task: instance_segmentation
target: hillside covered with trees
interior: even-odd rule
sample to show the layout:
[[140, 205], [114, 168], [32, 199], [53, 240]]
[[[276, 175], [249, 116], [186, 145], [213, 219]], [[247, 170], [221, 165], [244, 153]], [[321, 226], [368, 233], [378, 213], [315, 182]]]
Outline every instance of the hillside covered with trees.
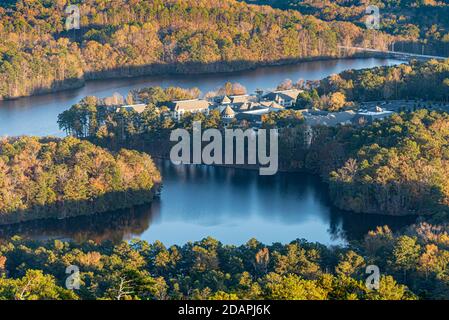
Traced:
[[[16, 237], [0, 246], [0, 299], [34, 300], [39, 299], [132, 299], [151, 300], [182, 299], [217, 299], [224, 300], [243, 299], [342, 300], [346, 299], [379, 300], [448, 299], [448, 268], [449, 259], [447, 226], [433, 226], [426, 223], [409, 228], [404, 234], [393, 234], [386, 226], [371, 232], [359, 243], [355, 243], [346, 248], [336, 247], [331, 248], [318, 244], [297, 240], [285, 245], [277, 243], [267, 246], [253, 239], [240, 246], [224, 245], [212, 238], [179, 246], [175, 245], [168, 248], [158, 241], [152, 244], [137, 240], [118, 244], [86, 242], [80, 244], [56, 240], [44, 242], [24, 240]], [[369, 290], [365, 284], [366, 266], [375, 263], [380, 269], [381, 273], [379, 290]], [[79, 267], [80, 285], [78, 290], [67, 290], [65, 285], [68, 275], [64, 271], [71, 265]]]
[[350, 23], [360, 27], [365, 28], [367, 22], [372, 23], [371, 17], [375, 12], [369, 6], [377, 6], [379, 15], [379, 31], [394, 36], [395, 41], [390, 44], [389, 50], [410, 53], [449, 57], [449, 5], [448, 1], [423, 0], [378, 0], [374, 1], [360, 0], [240, 0], [249, 3], [266, 5], [285, 10], [296, 10], [302, 14], [311, 15], [324, 21], [333, 22]]
[[[430, 60], [425, 62], [413, 61], [409, 64], [401, 64], [401, 65], [358, 70], [348, 70], [341, 73], [332, 75], [322, 80], [317, 88], [318, 96], [329, 95], [339, 92], [345, 95], [346, 100], [356, 102], [387, 100], [429, 100], [441, 102], [449, 102], [449, 60], [442, 61]], [[319, 107], [319, 103], [315, 106]]]
[[303, 85], [300, 89], [306, 89], [300, 95], [296, 105], [296, 109], [313, 108], [330, 111], [340, 111], [346, 109], [353, 109], [364, 102], [402, 100], [407, 103], [413, 101], [414, 109], [425, 107], [437, 107], [449, 102], [449, 59], [444, 61], [431, 60], [425, 61], [418, 61], [414, 60], [407, 64], [356, 70], [347, 70], [338, 74], [334, 74], [324, 79]]
[[363, 25], [366, 21], [367, 14], [366, 10], [369, 5], [374, 5], [379, 8], [380, 18], [380, 29], [391, 34], [400, 36], [407, 40], [424, 40], [427, 42], [436, 42], [449, 43], [449, 5], [446, 1], [424, 0], [378, 0], [374, 1], [358, 0], [244, 0], [245, 2], [271, 6], [285, 10], [290, 9], [297, 10], [304, 14], [309, 14], [326, 21], [342, 21], [351, 22], [357, 25]]
[[74, 138], [67, 138], [63, 140], [49, 138], [43, 139], [31, 137], [0, 139], [0, 224], [15, 223], [34, 219], [53, 218], [63, 218], [112, 211], [150, 202], [157, 192], [160, 181], [160, 174], [149, 156], [135, 151], [120, 150], [117, 154], [113, 154], [86, 141], [81, 141]]
[[353, 132], [349, 142], [355, 146], [349, 153], [349, 158], [342, 167], [331, 173], [330, 186], [331, 195], [337, 205], [342, 208], [357, 212], [378, 213], [386, 213], [394, 215], [409, 214], [431, 214], [449, 212], [449, 115], [446, 113], [430, 112], [423, 109], [413, 113], [405, 113], [401, 115], [395, 115], [389, 119]]
[[[387, 46], [392, 37], [373, 31], [366, 31], [350, 23], [324, 22], [312, 16], [307, 16], [295, 11], [284, 11], [265, 6], [254, 6], [232, 0], [219, 1], [203, 0], [155, 0], [73, 1], [19, 0], [13, 4], [0, 6], [0, 99], [4, 99], [81, 86], [86, 79], [93, 79], [166, 73], [190, 73], [236, 71], [262, 65], [290, 62], [307, 58], [336, 56], [340, 54], [337, 45], [342, 43], [382, 48]], [[80, 30], [65, 31], [65, 23], [68, 16], [64, 10], [68, 4], [77, 4], [80, 10]]]

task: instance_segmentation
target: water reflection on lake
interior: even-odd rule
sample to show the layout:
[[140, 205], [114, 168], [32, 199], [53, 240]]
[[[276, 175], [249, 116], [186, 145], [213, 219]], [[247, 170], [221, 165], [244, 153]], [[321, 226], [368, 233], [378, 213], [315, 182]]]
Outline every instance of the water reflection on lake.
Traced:
[[414, 218], [397, 218], [373, 215], [359, 215], [343, 212], [331, 206], [327, 197], [327, 187], [317, 177], [299, 173], [280, 173], [275, 176], [259, 176], [257, 171], [201, 166], [175, 166], [166, 161], [160, 161], [159, 165], [164, 179], [164, 186], [161, 198], [150, 205], [113, 213], [63, 220], [34, 222], [8, 227], [0, 227], [0, 238], [8, 238], [15, 234], [41, 239], [52, 238], [82, 240], [92, 239], [97, 241], [110, 240], [114, 241], [127, 240], [137, 237], [152, 242], [159, 239], [167, 245], [182, 244], [211, 236], [227, 244], [242, 244], [253, 237], [265, 243], [279, 242], [287, 243], [297, 238], [301, 238], [326, 244], [344, 244], [349, 240], [360, 239], [368, 231], [379, 225], [388, 224], [393, 230], [413, 222]]

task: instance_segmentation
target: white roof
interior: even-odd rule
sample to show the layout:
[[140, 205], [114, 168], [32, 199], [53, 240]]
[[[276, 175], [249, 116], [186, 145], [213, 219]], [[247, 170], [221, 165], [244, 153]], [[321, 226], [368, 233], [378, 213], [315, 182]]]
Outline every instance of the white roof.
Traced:
[[388, 115], [394, 113], [393, 111], [383, 111], [379, 112], [373, 111], [367, 111], [363, 112], [360, 112], [357, 114], [367, 116], [384, 115]]
[[128, 110], [133, 110], [138, 113], [142, 113], [145, 109], [146, 108], [146, 104], [135, 104], [131, 105], [126, 105], [118, 107], [117, 106], [116, 112], [120, 112], [121, 110], [125, 110], [130, 111]]
[[260, 109], [245, 111], [241, 113], [246, 114], [259, 115], [269, 113], [270, 108], [262, 108], [264, 109]]
[[177, 111], [179, 110], [192, 111], [207, 109], [211, 106], [211, 104], [208, 100], [192, 99], [190, 100], [183, 100], [173, 101], [171, 104], [171, 109]]

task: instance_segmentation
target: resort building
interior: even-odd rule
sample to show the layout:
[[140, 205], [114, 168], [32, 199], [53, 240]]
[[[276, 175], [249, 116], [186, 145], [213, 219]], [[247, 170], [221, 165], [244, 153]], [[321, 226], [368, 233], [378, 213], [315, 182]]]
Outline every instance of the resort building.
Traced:
[[258, 102], [258, 97], [254, 95], [250, 95], [246, 94], [248, 95], [242, 95], [230, 96], [231, 103], [235, 105], [238, 104], [245, 103]]
[[205, 114], [209, 114], [209, 109], [212, 105], [212, 103], [206, 100], [198, 99], [194, 99], [190, 100], [186, 100], [174, 101], [168, 104], [169, 109], [170, 107], [171, 114], [174, 119], [178, 121], [182, 118], [182, 115], [188, 112], [191, 113], [197, 113], [201, 112]]
[[255, 95], [246, 94], [244, 95], [218, 96], [213, 99], [215, 104], [223, 105], [230, 104], [235, 105], [245, 103], [254, 102], [258, 102], [259, 98]]
[[395, 113], [392, 111], [388, 111], [378, 106], [376, 106], [372, 111], [368, 110], [360, 110], [355, 118], [353, 122], [357, 124], [363, 124], [365, 123], [370, 124], [377, 120], [382, 120], [389, 117], [393, 115]]
[[249, 123], [251, 123], [257, 126], [260, 126], [262, 123], [262, 118], [263, 114], [259, 113], [248, 113], [244, 112], [246, 113], [240, 113], [236, 114], [235, 118], [238, 122], [245, 121]]
[[232, 121], [235, 117], [236, 114], [234, 110], [229, 106], [225, 107], [221, 113], [221, 118], [222, 118], [224, 122], [228, 122]]
[[284, 110], [286, 108], [274, 101], [261, 101], [260, 104], [261, 106], [269, 109], [269, 112], [278, 112]]
[[[223, 122], [227, 123], [244, 121], [252, 123], [256, 127], [261, 125], [263, 116], [272, 112], [278, 112], [295, 106], [298, 95], [303, 91], [296, 89], [270, 92], [264, 95], [260, 93], [256, 95], [221, 96], [209, 99], [211, 100], [199, 99], [174, 101], [168, 104], [171, 115], [178, 122], [186, 112], [195, 113], [201, 112], [207, 115], [210, 110], [218, 110]], [[378, 106], [375, 108], [369, 109], [364, 109], [357, 112], [352, 110], [337, 112], [330, 112], [322, 110], [315, 110], [309, 109], [297, 110], [303, 114], [306, 125], [310, 128], [316, 126], [327, 126], [348, 125], [352, 124], [361, 125], [372, 122], [376, 120], [381, 120], [392, 115], [395, 111], [386, 111]], [[132, 106], [124, 106], [120, 108], [132, 109], [137, 112], [141, 112], [145, 109], [145, 105], [136, 105]], [[310, 143], [311, 137], [307, 137], [307, 143]]]
[[274, 91], [262, 96], [262, 100], [265, 101], [273, 101], [285, 108], [290, 108], [294, 106], [299, 95], [299, 94], [304, 91], [297, 89], [289, 89], [291, 90], [286, 90]]
[[330, 112], [319, 110], [312, 110], [306, 109], [301, 111], [307, 125], [312, 127], [317, 126], [331, 126], [344, 125], [351, 124], [356, 115], [354, 111]]
[[220, 97], [215, 101], [219, 104], [225, 105], [233, 103], [232, 102], [232, 100], [227, 96], [222, 96], [224, 97]]

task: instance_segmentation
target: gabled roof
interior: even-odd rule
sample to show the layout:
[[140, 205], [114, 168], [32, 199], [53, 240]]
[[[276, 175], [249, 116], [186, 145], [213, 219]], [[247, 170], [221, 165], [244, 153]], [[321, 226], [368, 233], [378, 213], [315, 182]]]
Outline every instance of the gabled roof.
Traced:
[[230, 98], [228, 96], [224, 96], [221, 100], [220, 103], [224, 104], [228, 104], [232, 102]]
[[234, 110], [240, 111], [244, 110], [248, 110], [249, 106], [249, 104], [247, 103], [235, 103], [237, 104], [232, 104]]
[[251, 111], [256, 110], [260, 110], [264, 109], [263, 110], [267, 109], [267, 107], [262, 105], [259, 103], [254, 103], [250, 104], [249, 110]]
[[260, 104], [265, 107], [269, 107], [270, 109], [274, 109], [283, 110], [286, 108], [282, 106], [281, 105], [274, 101], [262, 101]]
[[262, 97], [266, 100], [277, 100], [275, 99], [279, 97], [285, 100], [296, 100], [298, 96], [302, 91], [303, 90], [295, 89], [292, 89], [288, 90], [281, 90], [270, 92]]
[[226, 116], [234, 116], [235, 114], [234, 110], [229, 106], [227, 106], [221, 113], [221, 115]]
[[335, 126], [339, 124], [349, 123], [356, 115], [354, 111], [331, 112], [327, 113], [308, 111], [303, 113], [306, 123], [311, 126], [316, 126], [320, 125], [329, 126]]
[[146, 108], [146, 104], [135, 104], [133, 105], [126, 105], [118, 107], [117, 106], [116, 112], [120, 112], [124, 110], [129, 111], [134, 111], [138, 113], [142, 113]]
[[207, 109], [211, 106], [211, 103], [206, 100], [195, 99], [191, 100], [186, 100], [174, 101], [170, 103], [168, 107], [173, 111], [180, 111], [178, 110], [191, 111]]
[[[268, 106], [268, 102], [266, 102], [266, 105], [261, 104], [263, 103], [255, 102], [250, 102], [246, 103], [242, 103], [234, 105], [233, 105], [236, 110], [240, 112], [243, 112], [253, 110], [266, 109]], [[271, 102], [270, 103], [271, 105]]]
[[231, 96], [230, 98], [233, 104], [241, 103], [252, 102], [256, 101], [257, 99], [257, 97], [252, 95], [239, 95], [235, 96]]

